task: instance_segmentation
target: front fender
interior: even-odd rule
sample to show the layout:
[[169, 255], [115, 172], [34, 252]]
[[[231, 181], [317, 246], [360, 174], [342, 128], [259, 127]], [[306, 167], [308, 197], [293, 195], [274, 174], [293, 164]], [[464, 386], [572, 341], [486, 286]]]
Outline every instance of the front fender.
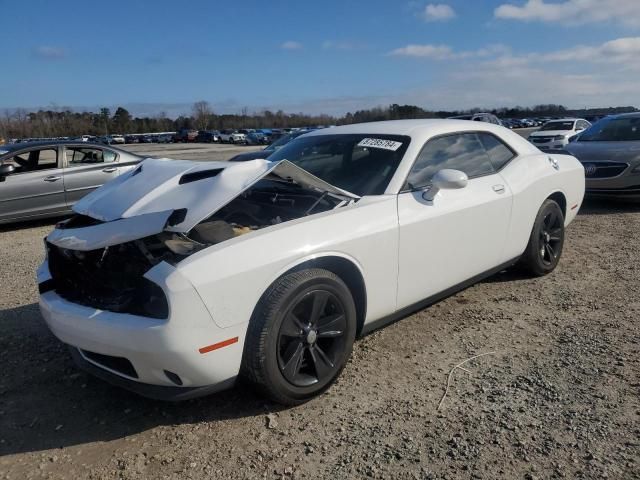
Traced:
[[364, 279], [367, 292], [367, 316], [383, 316], [395, 310], [397, 282], [397, 209], [395, 196], [381, 196], [374, 199], [362, 199], [354, 205], [272, 226], [215, 245], [193, 255], [179, 264], [178, 268], [192, 283], [209, 309], [212, 317], [219, 326], [226, 327], [249, 321], [256, 305], [267, 288], [284, 273], [307, 261], [328, 256], [336, 256], [347, 260], [356, 266]]

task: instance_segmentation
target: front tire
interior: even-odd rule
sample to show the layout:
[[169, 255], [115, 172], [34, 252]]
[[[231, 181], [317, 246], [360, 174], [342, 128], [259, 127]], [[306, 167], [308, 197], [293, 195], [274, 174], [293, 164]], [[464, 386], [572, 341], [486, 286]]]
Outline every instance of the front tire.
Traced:
[[553, 271], [556, 267], [561, 257], [564, 241], [564, 215], [562, 210], [558, 203], [548, 198], [541, 207], [536, 217], [529, 241], [526, 249], [520, 261], [520, 266], [528, 273], [534, 276], [543, 276]]
[[242, 376], [269, 398], [284, 405], [298, 405], [320, 394], [330, 387], [340, 374], [351, 354], [356, 332], [356, 308], [349, 289], [337, 275], [324, 269], [308, 269], [287, 274], [276, 281], [263, 296], [256, 307], [248, 328], [243, 355]]

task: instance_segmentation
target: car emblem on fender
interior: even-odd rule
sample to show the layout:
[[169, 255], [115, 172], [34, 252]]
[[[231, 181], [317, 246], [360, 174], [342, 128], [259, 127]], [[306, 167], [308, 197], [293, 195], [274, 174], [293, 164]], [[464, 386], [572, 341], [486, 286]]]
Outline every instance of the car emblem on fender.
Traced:
[[584, 166], [585, 172], [585, 176], [591, 176], [596, 173], [597, 167], [596, 165], [592, 164], [585, 164]]

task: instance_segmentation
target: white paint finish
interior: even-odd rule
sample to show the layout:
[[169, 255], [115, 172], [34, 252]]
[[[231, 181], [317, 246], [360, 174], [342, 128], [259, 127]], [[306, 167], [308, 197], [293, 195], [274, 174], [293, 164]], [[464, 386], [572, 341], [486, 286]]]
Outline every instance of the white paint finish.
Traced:
[[[523, 156], [515, 159], [500, 172], [512, 190], [514, 199], [513, 205], [512, 222], [507, 236], [508, 240], [505, 252], [506, 257], [515, 257], [521, 255], [525, 250], [534, 221], [540, 206], [550, 195], [559, 192], [565, 196], [567, 204], [565, 220], [565, 226], [569, 224], [575, 217], [582, 203], [585, 189], [584, 170], [581, 164], [573, 157], [566, 155], [540, 153], [536, 155]], [[548, 159], [550, 157], [557, 159], [559, 170], [554, 169]], [[572, 209], [574, 205], [578, 206]]]
[[367, 293], [367, 319], [375, 319], [394, 312], [397, 271], [397, 221], [395, 196], [364, 197], [355, 204], [255, 231], [209, 248], [193, 255], [179, 264], [177, 269], [194, 284], [208, 307], [215, 322], [222, 327], [248, 322], [257, 301], [272, 282], [289, 269], [314, 257], [329, 256], [338, 256], [349, 259], [359, 267], [364, 277]]
[[[159, 159], [146, 159], [136, 170], [121, 176], [85, 197], [74, 206], [74, 211], [104, 221], [109, 221], [137, 216], [144, 214], [184, 208], [188, 209], [187, 216], [182, 224], [174, 226], [176, 231], [187, 230], [239, 194], [277, 165], [264, 160], [257, 160], [230, 165], [226, 162], [199, 162]], [[180, 179], [184, 174], [217, 169], [222, 169], [221, 173], [213, 177], [180, 185]]]
[[[144, 275], [165, 290], [170, 306], [169, 320], [161, 321], [97, 310], [68, 303], [51, 291], [41, 295], [40, 306], [50, 329], [64, 342], [96, 352], [130, 358], [144, 383], [171, 385], [161, 372], [165, 367], [186, 379], [185, 385], [198, 386], [218, 383], [238, 375], [247, 324], [258, 300], [271, 283], [288, 270], [311, 259], [332, 255], [351, 261], [363, 275], [367, 293], [367, 322], [374, 321], [514, 258], [524, 252], [536, 214], [545, 198], [558, 191], [567, 197], [567, 225], [573, 220], [584, 193], [584, 172], [580, 163], [571, 156], [553, 155], [560, 169], [554, 169], [547, 156], [512, 131], [487, 123], [449, 120], [383, 122], [332, 128], [306, 135], [351, 133], [408, 135], [413, 139], [385, 195], [363, 198], [334, 210], [267, 227], [202, 250], [173, 267], [162, 262]], [[186, 207], [200, 210], [192, 219], [214, 211], [275, 166], [264, 161], [246, 162], [238, 171], [228, 167], [217, 178], [227, 174], [237, 180], [218, 184], [208, 180], [192, 190], [176, 187], [179, 177], [187, 171], [217, 167], [216, 163], [169, 162], [165, 160], [147, 160], [144, 165], [162, 165], [149, 177], [117, 179], [96, 192], [84, 205], [86, 213], [116, 222], [121, 218], [140, 219], [142, 214]], [[488, 131], [508, 142], [518, 155], [500, 173], [469, 180], [467, 187], [455, 190], [442, 189], [431, 202], [424, 200], [421, 192], [398, 194], [415, 157], [431, 136], [459, 131]], [[236, 336], [241, 340], [237, 344], [203, 355], [196, 349]], [[46, 262], [37, 272], [40, 281], [50, 278]], [[297, 178], [313, 187], [314, 182], [302, 173]]]
[[[135, 170], [118, 178], [80, 200], [73, 208], [75, 212], [107, 222], [111, 222], [122, 219], [137, 218], [142, 219], [145, 215], [182, 209], [186, 209], [186, 215], [183, 221], [175, 225], [163, 226], [154, 231], [147, 231], [147, 235], [161, 232], [164, 229], [177, 232], [186, 232], [232, 200], [259, 180], [270, 174], [293, 181], [305, 187], [316, 190], [327, 191], [353, 199], [359, 197], [329, 184], [291, 163], [285, 160], [275, 163], [264, 160], [255, 160], [244, 162], [208, 162], [174, 161], [163, 159], [147, 159]], [[221, 172], [214, 176], [181, 184], [180, 180], [185, 175], [209, 170]], [[83, 232], [74, 232], [81, 236]]]
[[399, 254], [398, 308], [402, 308], [443, 291], [472, 277], [489, 270], [503, 262], [503, 251], [510, 223], [512, 199], [509, 189], [502, 193], [494, 192], [493, 185], [506, 183], [498, 173], [469, 180], [466, 188], [441, 190], [432, 201], [424, 199], [421, 191], [402, 193], [398, 196], [398, 212], [400, 229]]
[[[164, 263], [157, 266], [145, 275], [160, 285], [168, 296], [170, 307], [169, 320], [150, 319], [138, 316], [108, 312], [70, 303], [51, 291], [40, 295], [40, 308], [44, 318], [54, 335], [67, 344], [102, 354], [125, 357], [130, 360], [139, 376], [140, 382], [158, 385], [174, 386], [163, 373], [164, 368], [176, 373], [183, 379], [184, 386], [199, 386], [219, 383], [234, 377], [238, 374], [246, 326], [235, 328], [221, 329], [216, 326], [192, 285], [178, 271]], [[198, 349], [236, 336], [240, 337], [238, 343], [206, 354], [199, 353]]]
[[47, 236], [47, 241], [59, 247], [74, 250], [85, 251], [94, 250], [123, 243], [156, 234], [163, 230], [169, 217], [173, 213], [173, 209], [165, 212], [149, 213], [95, 225], [90, 228], [85, 227], [81, 228], [56, 229]]

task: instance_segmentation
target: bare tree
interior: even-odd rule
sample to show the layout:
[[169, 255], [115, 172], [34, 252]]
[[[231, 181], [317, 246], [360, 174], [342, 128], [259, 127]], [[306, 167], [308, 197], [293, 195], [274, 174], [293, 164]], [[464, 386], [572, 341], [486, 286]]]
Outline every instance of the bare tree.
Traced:
[[205, 130], [208, 128], [211, 117], [213, 113], [208, 102], [206, 101], [199, 101], [194, 103], [192, 109], [195, 126], [200, 130]]

